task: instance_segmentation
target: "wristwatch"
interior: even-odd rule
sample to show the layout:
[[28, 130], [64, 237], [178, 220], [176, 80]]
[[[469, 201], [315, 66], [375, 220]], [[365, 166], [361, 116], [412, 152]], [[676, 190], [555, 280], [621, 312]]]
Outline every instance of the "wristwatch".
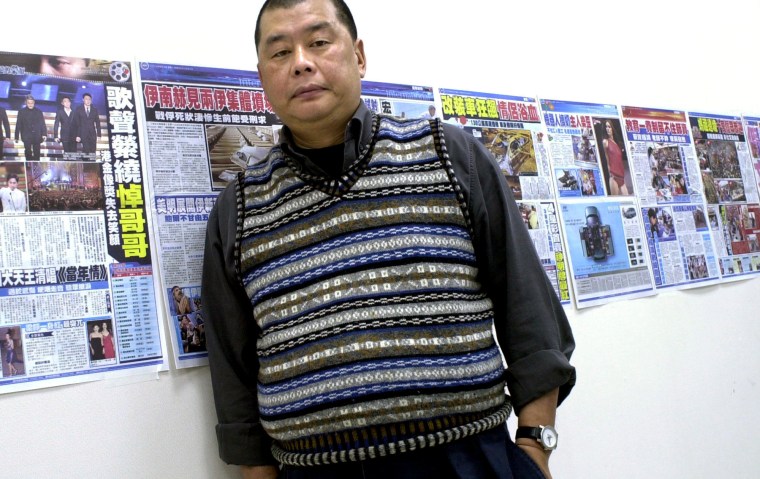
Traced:
[[551, 451], [557, 448], [558, 440], [558, 434], [554, 427], [540, 425], [536, 427], [528, 427], [526, 426], [518, 427], [515, 435], [515, 439], [522, 438], [528, 438], [536, 440], [543, 448], [544, 450]]

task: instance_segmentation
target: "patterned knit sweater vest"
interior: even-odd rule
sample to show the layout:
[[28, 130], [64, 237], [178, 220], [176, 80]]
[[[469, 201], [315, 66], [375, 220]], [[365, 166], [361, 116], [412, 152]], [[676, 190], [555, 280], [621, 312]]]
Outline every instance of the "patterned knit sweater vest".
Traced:
[[262, 334], [256, 343], [260, 362], [258, 393], [261, 423], [274, 442], [273, 453], [281, 463], [299, 465], [357, 461], [444, 443], [501, 425], [511, 410], [505, 395], [503, 360], [492, 336], [493, 308], [477, 279], [476, 261], [463, 199], [448, 158], [438, 122], [374, 117], [372, 141], [340, 180], [312, 177], [276, 147], [263, 162], [246, 168], [238, 205], [244, 210], [240, 234], [240, 273]]

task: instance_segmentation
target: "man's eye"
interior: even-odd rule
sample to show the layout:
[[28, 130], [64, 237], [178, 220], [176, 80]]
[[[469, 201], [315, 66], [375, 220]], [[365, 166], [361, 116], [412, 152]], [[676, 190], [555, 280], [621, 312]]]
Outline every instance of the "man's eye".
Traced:
[[312, 43], [312, 45], [318, 47], [323, 46], [328, 44], [329, 42], [325, 40], [317, 40]]
[[286, 56], [289, 52], [286, 50], [282, 50], [275, 52], [272, 56], [272, 58], [280, 58]]

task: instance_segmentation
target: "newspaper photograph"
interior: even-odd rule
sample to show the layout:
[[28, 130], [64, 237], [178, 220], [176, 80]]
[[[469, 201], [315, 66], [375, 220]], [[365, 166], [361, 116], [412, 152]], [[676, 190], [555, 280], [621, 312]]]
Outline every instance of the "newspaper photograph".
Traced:
[[682, 289], [712, 284], [720, 279], [715, 246], [715, 230], [710, 223], [711, 216], [702, 191], [702, 178], [691, 138], [692, 130], [688, 124], [685, 112], [673, 110], [623, 106], [622, 110], [629, 147], [637, 194], [641, 205], [640, 215], [648, 231], [647, 239], [656, 287], [661, 288], [677, 287]]
[[615, 105], [541, 99], [540, 103], [543, 118], [548, 134], [548, 142], [557, 198], [601, 197], [608, 196], [625, 196], [634, 194], [634, 187], [618, 109]]
[[647, 296], [655, 294], [643, 226], [637, 213], [638, 205], [634, 197], [619, 197], [615, 198], [579, 198], [560, 202], [561, 224], [566, 241], [576, 307], [581, 308], [599, 305], [618, 300]]
[[721, 274], [724, 279], [755, 277], [760, 271], [760, 201], [751, 147], [744, 133], [744, 127], [741, 117], [734, 116], [689, 112], [689, 122], [694, 141], [708, 212], [717, 222], [714, 232], [715, 242]]
[[248, 162], [263, 159], [276, 141], [280, 123], [265, 97], [257, 72], [140, 62], [140, 82], [145, 115], [145, 134], [148, 156], [151, 204], [159, 248], [156, 255], [160, 271], [161, 308], [169, 319], [169, 330], [175, 367], [182, 368], [207, 364], [205, 325], [201, 300], [201, 280], [206, 224], [219, 192], [244, 171]]
[[0, 278], [0, 340], [2, 347], [1, 393], [74, 383], [120, 375], [153, 372], [165, 369], [164, 326], [157, 314], [150, 227], [133, 83], [133, 71], [130, 62], [46, 55], [0, 52], [0, 127], [3, 131], [0, 152]]

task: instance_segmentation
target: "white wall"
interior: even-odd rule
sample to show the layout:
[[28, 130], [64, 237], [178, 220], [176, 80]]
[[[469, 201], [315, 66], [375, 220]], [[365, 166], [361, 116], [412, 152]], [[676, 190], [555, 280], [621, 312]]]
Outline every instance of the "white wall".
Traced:
[[[470, 0], [466, 2], [350, 1], [368, 54], [369, 80], [428, 85], [488, 92], [721, 113], [760, 113], [760, 95], [756, 86], [760, 3], [737, 0], [679, 2], [662, 0], [555, 2], [512, 2], [501, 0]], [[654, 298], [620, 302], [584, 311], [568, 310], [578, 345], [573, 361], [578, 370], [578, 386], [559, 411], [560, 448], [551, 459], [556, 479], [760, 477], [760, 418], [760, 323], [754, 296], [760, 292], [760, 279], [693, 290], [666, 292]], [[0, 396], [0, 461], [3, 473], [15, 478], [123, 477], [138, 478], [236, 478], [237, 470], [217, 460], [208, 368], [198, 368], [128, 381], [107, 381]], [[46, 3], [4, 2], [0, 50], [254, 69], [253, 27], [261, 1], [217, 0], [195, 7], [179, 2], [135, 2], [129, 11], [121, 11], [129, 2], [70, 1], [45, 10]]]

